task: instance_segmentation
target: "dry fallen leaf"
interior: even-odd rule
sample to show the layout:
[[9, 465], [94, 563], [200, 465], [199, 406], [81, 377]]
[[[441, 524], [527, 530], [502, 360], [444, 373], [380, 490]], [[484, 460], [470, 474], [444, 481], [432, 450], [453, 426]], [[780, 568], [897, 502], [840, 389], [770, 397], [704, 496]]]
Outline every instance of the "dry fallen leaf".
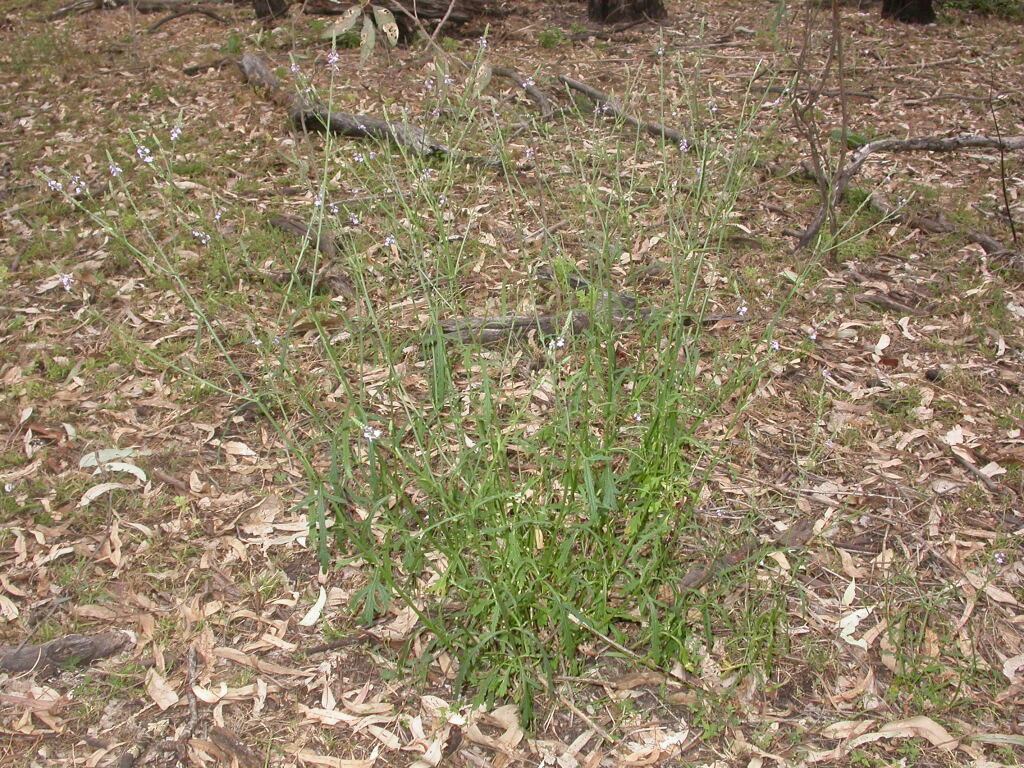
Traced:
[[166, 710], [170, 707], [178, 703], [179, 697], [172, 686], [153, 668], [149, 668], [146, 677], [146, 689], [151, 698], [161, 710]]

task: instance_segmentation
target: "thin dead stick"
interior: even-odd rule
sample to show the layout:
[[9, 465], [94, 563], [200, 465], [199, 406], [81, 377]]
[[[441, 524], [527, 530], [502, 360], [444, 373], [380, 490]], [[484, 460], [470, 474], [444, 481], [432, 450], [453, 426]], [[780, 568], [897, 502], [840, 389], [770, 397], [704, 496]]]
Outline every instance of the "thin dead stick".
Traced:
[[569, 88], [582, 93], [600, 105], [600, 111], [605, 114], [622, 119], [626, 123], [655, 137], [661, 137], [678, 144], [684, 141], [685, 137], [678, 130], [666, 127], [658, 123], [641, 121], [625, 113], [618, 102], [614, 98], [583, 83], [564, 76], [559, 76], [558, 79]]
[[951, 454], [958, 463], [972, 476], [983, 484], [988, 491], [999, 495], [1000, 489], [997, 483], [990, 477], [984, 474], [981, 470], [955, 451], [951, 450]]
[[701, 681], [688, 673], [683, 672], [686, 676], [685, 680], [673, 674], [666, 671], [650, 660], [632, 651], [583, 621], [570, 611], [566, 616], [570, 621], [586, 631], [590, 632], [612, 647], [638, 662], [639, 664], [663, 675], [668, 679], [689, 683], [701, 687]]
[[432, 46], [436, 44], [436, 39], [440, 31], [449, 18], [455, 5], [457, 0], [450, 0], [450, 1], [445, 13], [429, 38], [429, 42]]
[[534, 231], [529, 233], [524, 236], [524, 242], [531, 242], [540, 238], [545, 235], [549, 236], [569, 224], [569, 219], [563, 219], [551, 225], [541, 227]]
[[830, 207], [841, 198], [865, 162], [872, 154], [883, 152], [927, 151], [938, 152], [947, 152], [971, 148], [996, 148], [1006, 151], [1024, 150], [1024, 136], [1007, 137], [1000, 139], [982, 135], [964, 134], [956, 137], [921, 137], [902, 140], [898, 139], [883, 139], [867, 143], [853, 153], [848, 164], [837, 176], [829, 199], [822, 203], [810, 225], [799, 237], [795, 250], [800, 251], [816, 238], [828, 214]]
[[[555, 695], [567, 708], [590, 728], [604, 739], [606, 743], [613, 745], [619, 742], [614, 737], [560, 693], [555, 691]], [[541, 677], [536, 678], [546, 690], [551, 694], [551, 690], [547, 682]]]

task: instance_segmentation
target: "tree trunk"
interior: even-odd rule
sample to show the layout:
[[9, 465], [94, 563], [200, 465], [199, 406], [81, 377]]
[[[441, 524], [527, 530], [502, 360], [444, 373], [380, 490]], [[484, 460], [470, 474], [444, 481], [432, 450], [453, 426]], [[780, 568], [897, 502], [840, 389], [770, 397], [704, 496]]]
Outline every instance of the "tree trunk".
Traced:
[[647, 19], [655, 20], [665, 18], [667, 14], [663, 0], [588, 0], [588, 15], [591, 20], [606, 23], [626, 22]]
[[883, 0], [882, 13], [882, 18], [891, 18], [900, 22], [916, 24], [928, 24], [936, 21], [936, 15], [933, 8], [932, 0]]
[[253, 0], [253, 8], [257, 19], [261, 21], [266, 22], [286, 15], [289, 7], [289, 0]]

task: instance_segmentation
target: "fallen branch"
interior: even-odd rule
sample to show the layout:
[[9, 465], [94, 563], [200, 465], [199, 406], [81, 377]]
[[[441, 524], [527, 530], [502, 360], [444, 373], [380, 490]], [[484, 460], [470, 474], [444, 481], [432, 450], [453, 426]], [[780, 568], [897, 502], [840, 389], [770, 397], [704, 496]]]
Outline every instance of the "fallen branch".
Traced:
[[[331, 261], [338, 255], [338, 247], [335, 235], [326, 228], [322, 228], [319, 232], [315, 232], [306, 221], [292, 216], [278, 215], [269, 219], [269, 224], [311, 242], [313, 246], [327, 257], [327, 261], [314, 276], [299, 275], [305, 279], [310, 279], [310, 290], [319, 293], [325, 290], [333, 295], [355, 296], [356, 291], [352, 282], [347, 275], [333, 270]], [[276, 282], [284, 284], [292, 280], [292, 273], [288, 271], [270, 275]]]
[[76, 13], [84, 13], [91, 10], [98, 10], [102, 8], [104, 4], [104, 0], [78, 0], [53, 12], [47, 16], [47, 20], [55, 20]]
[[170, 21], [175, 20], [190, 15], [198, 14], [203, 15], [221, 24], [227, 24], [226, 20], [212, 10], [197, 7], [179, 10], [174, 12], [160, 20], [147, 29], [147, 34], [153, 34]]
[[869, 203], [874, 210], [884, 216], [929, 233], [937, 234], [960, 233], [967, 239], [981, 246], [988, 256], [1002, 259], [1012, 269], [1024, 271], [1024, 255], [1005, 246], [991, 236], [976, 230], [959, 231], [957, 227], [943, 217], [936, 219], [929, 217], [904, 212], [888, 203], [880, 193], [876, 191], [869, 196]]
[[312, 102], [300, 96], [286, 94], [279, 80], [259, 57], [246, 52], [239, 62], [240, 69], [249, 83], [265, 91], [273, 102], [288, 109], [292, 123], [306, 131], [320, 131], [358, 138], [372, 138], [388, 141], [416, 155], [424, 157], [448, 155], [463, 162], [504, 169], [504, 163], [499, 159], [485, 158], [457, 153], [431, 137], [418, 127], [407, 123], [389, 121], [366, 115], [357, 115], [331, 110], [320, 102]]
[[120, 631], [112, 631], [88, 636], [79, 634], [72, 634], [40, 644], [11, 648], [0, 648], [0, 670], [13, 673], [44, 670], [53, 670], [73, 664], [88, 664], [98, 659], [108, 657], [120, 651], [131, 639], [127, 633]]
[[186, 76], [194, 76], [211, 69], [215, 69], [220, 70], [232, 63], [231, 57], [223, 57], [211, 61], [185, 67], [182, 71]]
[[531, 78], [526, 78], [516, 71], [506, 67], [494, 67], [492, 71], [493, 75], [511, 79], [518, 84], [537, 105], [541, 111], [541, 119], [546, 121], [553, 116], [554, 110], [549, 99], [535, 84]]
[[291, 113], [292, 120], [297, 126], [310, 131], [327, 131], [335, 134], [358, 138], [372, 138], [389, 141], [408, 150], [415, 155], [426, 156], [447, 154], [451, 151], [444, 145], [435, 140], [418, 127], [407, 123], [393, 122], [370, 116], [331, 111], [323, 104], [296, 104]]
[[1024, 136], [1010, 137], [998, 139], [982, 135], [973, 135], [968, 134], [954, 137], [922, 137], [903, 140], [895, 139], [883, 139], [867, 143], [851, 155], [849, 162], [838, 175], [826, 200], [822, 203], [810, 225], [799, 236], [795, 251], [800, 251], [816, 238], [830, 211], [843, 196], [848, 187], [867, 159], [873, 154], [881, 152], [925, 151], [946, 152], [969, 148], [993, 148], [1009, 151], [1024, 149]]
[[616, 99], [585, 84], [564, 76], [559, 76], [559, 80], [569, 88], [584, 94], [599, 105], [598, 111], [603, 114], [621, 119], [628, 124], [655, 137], [662, 137], [677, 144], [682, 144], [686, 140], [682, 133], [675, 129], [666, 127], [658, 123], [641, 121], [625, 113]]
[[[485, 318], [469, 318], [443, 322], [440, 327], [445, 338], [463, 342], [474, 342], [486, 345], [507, 340], [511, 337], [535, 331], [541, 336], [561, 338], [565, 333], [574, 334], [587, 330], [593, 324], [592, 313], [584, 311], [572, 311], [553, 315], [529, 316], [505, 316]], [[663, 308], [630, 313], [612, 310], [607, 317], [615, 329], [621, 330], [656, 314], [669, 311]], [[742, 318], [735, 314], [713, 314], [701, 316], [683, 315], [680, 319], [684, 325], [698, 325], [709, 326], [724, 321], [741, 322]]]
[[[76, 13], [82, 14], [93, 10], [114, 9], [130, 5], [133, 11], [143, 13], [154, 13], [164, 11], [169, 11], [179, 13], [185, 11], [202, 13], [206, 11], [192, 9], [197, 5], [196, 0], [133, 0], [89, 0], [78, 0], [58, 9], [47, 16], [47, 20], [55, 20]], [[232, 0], [207, 0], [207, 3], [220, 1], [226, 3]], [[173, 15], [164, 21], [177, 17]]]
[[[568, 273], [564, 278], [570, 287], [578, 291], [586, 291], [597, 290], [596, 303], [598, 307], [614, 306], [629, 310], [635, 309], [637, 305], [637, 298], [631, 295], [603, 289], [597, 289], [588, 281], [576, 274]], [[542, 267], [536, 271], [536, 277], [556, 282], [557, 278], [553, 270], [547, 267]]]
[[321, 228], [318, 232], [305, 221], [297, 217], [282, 215], [275, 215], [268, 220], [269, 224], [311, 242], [315, 248], [329, 258], [335, 258], [338, 253], [336, 239], [333, 233], [326, 228]]

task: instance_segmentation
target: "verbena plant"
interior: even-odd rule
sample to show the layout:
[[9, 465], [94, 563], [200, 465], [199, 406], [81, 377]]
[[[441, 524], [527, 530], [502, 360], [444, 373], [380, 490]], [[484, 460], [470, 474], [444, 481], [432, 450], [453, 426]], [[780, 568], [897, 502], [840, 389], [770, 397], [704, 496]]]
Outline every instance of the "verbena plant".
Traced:
[[[588, 660], [582, 649], [604, 635], [653, 666], [696, 669], [716, 627], [748, 622], [754, 614], [782, 624], [786, 612], [760, 594], [747, 617], [736, 617], [720, 600], [729, 578], [702, 592], [682, 590], [679, 580], [696, 564], [679, 556], [684, 543], [702, 538], [694, 512], [704, 481], [724, 450], [701, 436], [706, 421], [739, 415], [764, 366], [767, 339], [762, 327], [723, 347], [698, 322], [709, 306], [708, 271], [722, 260], [728, 223], [758, 155], [752, 120], [762, 101], [752, 95], [738, 119], [728, 124], [695, 88], [687, 121], [697, 128], [692, 142], [652, 149], [652, 138], [603, 119], [580, 141], [590, 115], [571, 114], [545, 129], [545, 162], [558, 173], [538, 173], [542, 187], [526, 192], [511, 175], [503, 177], [513, 227], [525, 232], [543, 223], [526, 204], [539, 197], [591, 230], [573, 239], [585, 253], [565, 251], [554, 235], [528, 268], [557, 263], [562, 274], [577, 268], [595, 289], [547, 298], [560, 309], [589, 308], [592, 322], [588, 331], [513, 338], [493, 348], [443, 339], [440, 321], [482, 314], [463, 290], [471, 274], [503, 258], [477, 243], [474, 230], [449, 212], [478, 204], [499, 177], [443, 159], [430, 164], [392, 147], [324, 140], [321, 180], [309, 218], [311, 232], [347, 225], [340, 265], [356, 288], [344, 309], [317, 297], [307, 276], [319, 270], [321, 257], [306, 244], [293, 251], [276, 318], [250, 317], [259, 369], [218, 321], [226, 296], [201, 292], [181, 259], [141, 216], [131, 233], [97, 206], [83, 206], [151, 275], [159, 276], [197, 317], [196, 349], [212, 350], [227, 367], [221, 379], [181, 360], [159, 359], [200, 383], [255, 405], [277, 430], [307, 474], [310, 529], [322, 567], [359, 562], [367, 576], [351, 607], [363, 622], [370, 622], [398, 603], [414, 608], [420, 619], [425, 664], [443, 650], [456, 662], [457, 682], [486, 699], [510, 697], [529, 715], [540, 681], [559, 673], [580, 673]], [[624, 330], [598, 292], [619, 289], [616, 266], [636, 238], [636, 221], [657, 205], [669, 264], [667, 288], [648, 300], [655, 311]], [[456, 147], [501, 128], [486, 123], [468, 89], [460, 95], [448, 75], [435, 82], [438, 131], [457, 121], [464, 131], [447, 131]], [[229, 243], [204, 234], [215, 230], [212, 214], [164, 185], [170, 226], [206, 219], [184, 237], [232, 262]], [[546, 300], [537, 282], [497, 287], [486, 313], [501, 314]], [[375, 210], [335, 209], [328, 193], [337, 173], [375, 202]], [[777, 645], [750, 643], [742, 663], [770, 664]], [[173, 182], [170, 166], [152, 162], [152, 150], [137, 150], [142, 166]], [[631, 173], [639, 158], [659, 161], [657, 173]], [[296, 328], [313, 329], [316, 343], [298, 342]], [[413, 327], [402, 307], [412, 303], [419, 322]], [[231, 277], [253, 279], [255, 262]]]

